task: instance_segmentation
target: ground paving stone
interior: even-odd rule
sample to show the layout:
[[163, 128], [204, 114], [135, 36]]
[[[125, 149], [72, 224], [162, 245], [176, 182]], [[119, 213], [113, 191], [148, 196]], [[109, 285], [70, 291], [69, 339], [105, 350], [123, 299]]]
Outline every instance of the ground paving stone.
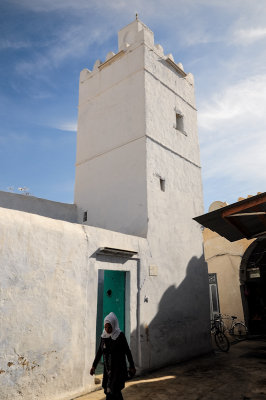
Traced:
[[[128, 382], [122, 393], [125, 400], [197, 400], [266, 400], [266, 337], [253, 338], [233, 344], [228, 353], [225, 353], [215, 350], [210, 354], [185, 362], [176, 365], [170, 366], [137, 378]], [[104, 400], [105, 396], [102, 390], [95, 392], [80, 397], [75, 400]]]

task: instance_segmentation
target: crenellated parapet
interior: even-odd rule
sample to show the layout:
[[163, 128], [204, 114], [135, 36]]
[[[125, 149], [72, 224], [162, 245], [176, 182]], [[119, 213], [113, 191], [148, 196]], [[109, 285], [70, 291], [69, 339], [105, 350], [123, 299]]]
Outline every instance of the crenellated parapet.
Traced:
[[159, 58], [167, 63], [180, 77], [185, 79], [190, 85], [194, 85], [194, 79], [193, 74], [185, 72], [182, 63], [176, 63], [172, 54], [164, 54], [164, 50], [162, 46], [154, 43], [154, 34], [146, 25], [137, 18], [131, 23], [118, 32], [118, 53], [108, 52], [104, 61], [97, 59], [94, 64], [92, 72], [86, 68], [81, 71], [80, 76], [80, 83], [82, 83], [100, 71], [106, 66], [109, 65], [130, 52], [137, 47], [143, 44], [156, 53]]
[[[228, 206], [228, 203], [226, 202], [219, 201], [215, 201], [211, 203], [209, 207], [208, 212], [211, 212], [227, 206]], [[240, 196], [237, 201], [239, 202], [240, 201], [250, 198], [254, 197], [254, 196], [262, 194], [262, 192], [257, 192], [257, 194], [255, 195], [247, 195], [247, 197], [244, 197]]]

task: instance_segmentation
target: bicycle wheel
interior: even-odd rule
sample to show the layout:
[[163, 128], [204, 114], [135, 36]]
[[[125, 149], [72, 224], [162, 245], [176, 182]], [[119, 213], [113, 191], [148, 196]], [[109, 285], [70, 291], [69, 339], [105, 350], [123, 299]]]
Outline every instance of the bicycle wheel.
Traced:
[[246, 338], [247, 336], [247, 328], [243, 323], [237, 322], [233, 327], [232, 332], [236, 339], [238, 340], [242, 340]]
[[226, 352], [229, 350], [230, 346], [230, 344], [227, 338], [224, 333], [220, 332], [217, 332], [214, 337], [215, 341], [215, 342], [217, 346], [221, 351]]

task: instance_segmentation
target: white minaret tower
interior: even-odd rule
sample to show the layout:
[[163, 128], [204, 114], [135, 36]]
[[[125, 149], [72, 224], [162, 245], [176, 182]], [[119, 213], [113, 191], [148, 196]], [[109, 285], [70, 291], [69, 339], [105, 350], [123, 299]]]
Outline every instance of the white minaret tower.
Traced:
[[158, 230], [159, 236], [169, 229], [169, 224], [177, 224], [173, 229], [180, 229], [187, 224], [195, 224], [191, 218], [203, 212], [202, 201], [201, 179], [193, 80], [193, 76], [184, 72], [182, 64], [176, 64], [171, 54], [165, 55], [162, 46], [154, 44], [154, 33], [137, 18], [118, 32], [118, 54], [108, 53], [104, 62], [97, 60], [92, 71], [85, 69], [80, 73], [78, 131], [77, 142], [75, 201], [79, 210], [79, 222], [132, 235], [147, 237], [149, 231]]
[[165, 55], [162, 46], [154, 44], [154, 33], [137, 19], [118, 32], [118, 54], [108, 53], [105, 62], [96, 61], [93, 71], [83, 70], [80, 77], [80, 84], [75, 201], [80, 212], [79, 222], [127, 234], [147, 238], [139, 241], [138, 254], [139, 258], [137, 282], [130, 274], [130, 287], [137, 288], [137, 306], [132, 296], [129, 304], [133, 313], [138, 315], [138, 330], [130, 333], [133, 344], [138, 342], [138, 367], [142, 370], [160, 367], [210, 351], [209, 324], [209, 303], [208, 272], [203, 257], [202, 234], [199, 225], [192, 218], [203, 213], [202, 190], [193, 76], [184, 72], [182, 64], [175, 62], [171, 54]]

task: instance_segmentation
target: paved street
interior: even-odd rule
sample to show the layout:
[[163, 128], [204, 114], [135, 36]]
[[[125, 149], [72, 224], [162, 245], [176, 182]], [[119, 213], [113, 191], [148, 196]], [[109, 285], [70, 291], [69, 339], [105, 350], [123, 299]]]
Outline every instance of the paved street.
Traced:
[[[216, 350], [211, 354], [186, 362], [162, 369], [153, 373], [140, 377], [128, 382], [123, 392], [124, 400], [168, 400], [172, 399], [187, 400], [266, 400], [266, 338], [254, 338], [231, 345], [229, 353], [223, 353]], [[78, 400], [105, 400], [104, 392], [101, 390], [78, 398]]]

